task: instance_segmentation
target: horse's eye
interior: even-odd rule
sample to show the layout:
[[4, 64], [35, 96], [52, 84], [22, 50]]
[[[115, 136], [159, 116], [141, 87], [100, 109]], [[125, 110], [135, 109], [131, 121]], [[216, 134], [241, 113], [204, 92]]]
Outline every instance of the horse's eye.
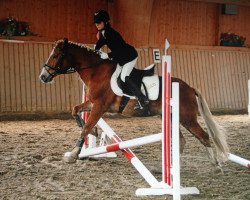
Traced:
[[53, 55], [52, 58], [55, 59], [57, 58], [57, 55]]

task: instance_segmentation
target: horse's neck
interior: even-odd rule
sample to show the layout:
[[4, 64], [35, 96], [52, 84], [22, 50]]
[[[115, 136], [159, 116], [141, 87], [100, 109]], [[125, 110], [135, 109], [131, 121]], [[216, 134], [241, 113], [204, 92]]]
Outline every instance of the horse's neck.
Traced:
[[90, 84], [91, 80], [92, 82], [99, 81], [99, 83], [103, 83], [103, 81], [110, 81], [110, 79], [115, 69], [115, 68], [114, 64], [109, 61], [105, 61], [98, 56], [94, 51], [83, 46], [74, 46], [74, 44], [73, 43], [70, 49], [70, 50], [73, 55], [75, 55], [75, 58], [80, 66], [78, 72], [80, 76], [84, 83], [88, 86]]
[[111, 77], [113, 73], [115, 70], [115, 65], [110, 62], [106, 62], [102, 60], [100, 60], [99, 63], [98, 63], [94, 65], [89, 68], [83, 69], [78, 71], [79, 74], [85, 85], [88, 87], [90, 83], [92, 83], [96, 82], [99, 84], [105, 84], [105, 82], [110, 82]]
[[70, 50], [79, 66], [79, 68], [78, 72], [81, 78], [84, 82], [86, 84], [88, 83], [93, 73], [94, 69], [98, 67], [98, 63], [101, 63], [102, 61], [102, 60], [96, 53], [91, 50], [84, 47], [80, 48], [71, 48]]

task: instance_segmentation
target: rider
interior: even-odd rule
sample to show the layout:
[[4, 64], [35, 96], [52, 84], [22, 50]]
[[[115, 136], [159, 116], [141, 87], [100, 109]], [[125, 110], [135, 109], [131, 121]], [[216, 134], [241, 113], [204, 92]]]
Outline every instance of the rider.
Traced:
[[98, 40], [95, 47], [95, 50], [99, 50], [103, 46], [106, 44], [111, 51], [111, 52], [107, 54], [102, 52], [101, 57], [103, 60], [108, 58], [113, 60], [119, 64], [122, 68], [121, 75], [121, 80], [128, 85], [131, 91], [136, 97], [138, 101], [139, 107], [135, 107], [141, 109], [149, 104], [148, 98], [144, 95], [142, 93], [136, 84], [131, 79], [130, 75], [137, 61], [138, 54], [134, 47], [126, 43], [120, 34], [115, 30], [111, 27], [109, 13], [104, 10], [98, 10], [94, 15], [94, 22], [98, 30], [97, 37]]

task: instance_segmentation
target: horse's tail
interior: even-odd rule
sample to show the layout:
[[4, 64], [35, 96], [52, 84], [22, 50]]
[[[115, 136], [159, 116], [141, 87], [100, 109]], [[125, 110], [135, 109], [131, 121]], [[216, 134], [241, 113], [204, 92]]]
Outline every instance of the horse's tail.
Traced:
[[199, 91], [196, 89], [195, 88], [196, 97], [197, 95], [198, 108], [200, 113], [204, 120], [208, 130], [208, 132], [210, 136], [213, 140], [216, 148], [217, 153], [217, 157], [220, 161], [224, 162], [228, 160], [229, 147], [228, 146], [226, 139], [225, 133], [224, 131], [214, 120], [211, 113], [206, 101]]

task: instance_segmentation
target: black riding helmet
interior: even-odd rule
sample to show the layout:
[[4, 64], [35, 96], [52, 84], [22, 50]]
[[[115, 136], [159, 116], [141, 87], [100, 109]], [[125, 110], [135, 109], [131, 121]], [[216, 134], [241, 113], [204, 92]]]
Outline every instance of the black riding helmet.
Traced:
[[108, 12], [104, 10], [100, 10], [94, 13], [94, 23], [98, 23], [103, 22], [106, 24], [108, 21], [109, 23], [110, 18]]

